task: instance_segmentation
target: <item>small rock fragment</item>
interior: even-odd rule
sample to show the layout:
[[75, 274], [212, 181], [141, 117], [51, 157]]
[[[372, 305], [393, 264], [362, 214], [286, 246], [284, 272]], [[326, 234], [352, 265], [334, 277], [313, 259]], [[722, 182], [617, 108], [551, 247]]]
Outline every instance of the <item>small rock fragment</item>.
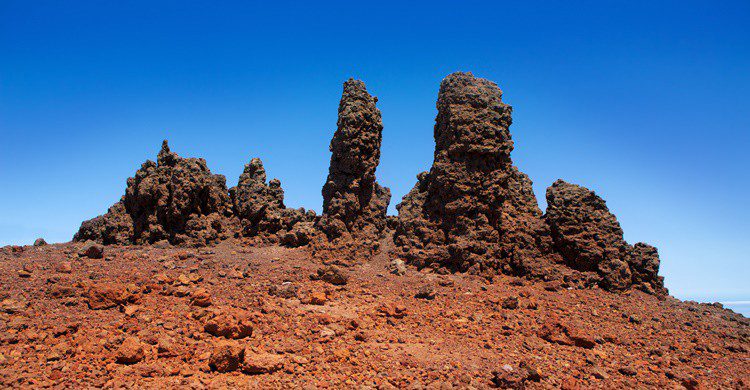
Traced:
[[116, 362], [119, 364], [134, 364], [140, 362], [144, 357], [143, 345], [141, 344], [140, 340], [134, 337], [129, 337], [125, 339], [117, 350], [116, 355]]
[[237, 343], [238, 342], [222, 340], [215, 345], [209, 359], [209, 366], [212, 371], [220, 372], [223, 373], [238, 370], [244, 358], [244, 348]]
[[244, 358], [242, 366], [242, 372], [248, 374], [262, 374], [275, 372], [283, 368], [283, 358], [276, 354], [260, 352], [256, 353], [246, 348], [244, 355]]

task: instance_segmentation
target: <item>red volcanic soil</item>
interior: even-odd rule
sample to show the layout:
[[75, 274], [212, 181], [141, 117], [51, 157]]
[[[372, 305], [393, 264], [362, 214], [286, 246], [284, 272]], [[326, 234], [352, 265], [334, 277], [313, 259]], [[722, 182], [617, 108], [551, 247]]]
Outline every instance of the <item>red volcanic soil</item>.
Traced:
[[[720, 306], [679, 301], [669, 296], [665, 300], [634, 290], [618, 294], [597, 289], [567, 289], [563, 282], [537, 282], [501, 275], [491, 280], [466, 274], [439, 274], [389, 262], [385, 254], [345, 268], [329, 269], [306, 250], [274, 246], [246, 247], [231, 239], [211, 248], [189, 249], [164, 246], [115, 246], [83, 248], [83, 243], [1, 248], [0, 258], [0, 387], [144, 387], [191, 388], [240, 387], [263, 388], [508, 388], [748, 388], [750, 384], [750, 320]], [[383, 253], [391, 248], [386, 238]]]

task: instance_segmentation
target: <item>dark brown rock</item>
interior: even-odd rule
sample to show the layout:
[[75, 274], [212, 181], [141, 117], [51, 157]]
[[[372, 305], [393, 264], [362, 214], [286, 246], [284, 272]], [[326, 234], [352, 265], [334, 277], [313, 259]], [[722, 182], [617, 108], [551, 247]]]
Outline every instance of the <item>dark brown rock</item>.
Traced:
[[587, 188], [558, 180], [547, 191], [546, 196], [548, 205], [545, 219], [550, 229], [555, 248], [563, 257], [566, 263], [572, 268], [583, 271], [593, 271], [599, 274], [601, 278], [600, 283], [602, 287], [611, 290], [623, 290], [634, 285], [647, 292], [660, 295], [666, 293], [662, 278], [658, 276], [659, 260], [656, 248], [642, 243], [631, 246], [623, 239], [623, 232], [617, 219], [608, 209], [604, 200]]
[[380, 112], [376, 106], [377, 99], [368, 93], [362, 81], [351, 79], [344, 83], [344, 88], [339, 107], [337, 129], [330, 144], [331, 158], [328, 177], [322, 191], [324, 201], [322, 218], [318, 221], [318, 226], [325, 234], [329, 242], [338, 240], [347, 241], [358, 241], [377, 240], [382, 234], [386, 226], [386, 213], [390, 198], [390, 190], [377, 184], [375, 173], [379, 162], [383, 128]]
[[116, 362], [120, 364], [134, 364], [140, 362], [144, 357], [144, 351], [143, 346], [139, 339], [132, 337], [127, 337], [120, 345], [116, 353]]
[[170, 151], [166, 140], [164, 141], [156, 163], [150, 160], [145, 162], [132, 178], [128, 179], [126, 192], [121, 201], [111, 207], [107, 214], [84, 222], [74, 238], [75, 241], [91, 240], [105, 244], [146, 244], [166, 240], [173, 244], [183, 244], [197, 246], [216, 242], [228, 236], [227, 217], [232, 216], [232, 207], [224, 176], [212, 174], [202, 158], [182, 158]]
[[204, 326], [204, 331], [214, 336], [220, 336], [229, 339], [240, 339], [252, 336], [253, 326], [253, 322], [250, 316], [246, 311], [239, 309], [223, 307], [211, 311], [205, 319]]
[[235, 213], [240, 221], [243, 235], [249, 237], [258, 237], [263, 241], [272, 243], [281, 242], [287, 246], [293, 247], [305, 245], [309, 242], [313, 233], [310, 228], [315, 217], [314, 210], [307, 211], [303, 208], [295, 209], [284, 207], [284, 192], [278, 179], [273, 179], [266, 183], [266, 172], [260, 159], [254, 157], [245, 168], [239, 179], [238, 185], [229, 190]]
[[85, 292], [89, 308], [93, 310], [99, 310], [112, 308], [130, 303], [134, 303], [138, 302], [139, 298], [138, 294], [129, 290], [127, 285], [120, 283], [98, 283], [90, 286]]
[[502, 102], [502, 91], [493, 82], [475, 77], [470, 73], [457, 72], [442, 80], [437, 105], [438, 112], [434, 132], [436, 147], [431, 171], [419, 174], [416, 186], [406, 195], [398, 206], [399, 218], [394, 237], [398, 255], [420, 267], [436, 264], [454, 270], [490, 274], [502, 271], [513, 273], [525, 273], [550, 250], [550, 240], [532, 189], [530, 179], [513, 166], [510, 154], [513, 149], [513, 142], [508, 128], [511, 124], [511, 107]]
[[102, 258], [103, 256], [104, 249], [102, 245], [93, 241], [88, 240], [84, 243], [79, 250], [78, 255], [82, 257], [86, 257], [96, 259]]
[[262, 352], [254, 352], [246, 348], [242, 365], [242, 372], [246, 374], [259, 374], [272, 373], [283, 368], [283, 359], [280, 355]]
[[667, 290], [664, 286], [664, 278], [658, 275], [660, 265], [660, 261], [657, 248], [644, 243], [636, 243], [631, 249], [628, 261], [631, 269], [633, 286], [647, 293], [663, 296], [668, 294]]
[[221, 340], [214, 346], [209, 359], [209, 366], [212, 371], [221, 372], [230, 372], [239, 369], [244, 357], [244, 348], [236, 342], [233, 341]]

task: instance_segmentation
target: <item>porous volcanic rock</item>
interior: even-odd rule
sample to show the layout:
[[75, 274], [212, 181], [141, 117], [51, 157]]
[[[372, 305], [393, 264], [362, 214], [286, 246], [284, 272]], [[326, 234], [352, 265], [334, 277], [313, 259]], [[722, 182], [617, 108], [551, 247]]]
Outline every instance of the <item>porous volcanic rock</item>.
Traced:
[[667, 294], [663, 284], [663, 278], [658, 276], [659, 260], [657, 249], [641, 242], [631, 247], [623, 238], [623, 232], [614, 214], [609, 211], [605, 201], [594, 192], [584, 187], [558, 180], [545, 192], [548, 206], [544, 221], [549, 225], [555, 248], [563, 257], [566, 263], [572, 268], [583, 271], [596, 271], [601, 277], [600, 286], [610, 290], [621, 290], [634, 286], [650, 293], [660, 295]]
[[379, 162], [383, 128], [380, 111], [376, 106], [377, 98], [370, 95], [362, 81], [351, 79], [345, 82], [338, 112], [337, 129], [330, 144], [331, 158], [328, 177], [322, 191], [324, 201], [322, 217], [317, 225], [325, 234], [329, 242], [350, 243], [356, 241], [372, 248], [377, 249], [377, 241], [386, 227], [386, 211], [391, 197], [389, 189], [377, 184], [375, 173]]
[[441, 84], [437, 104], [438, 113], [434, 130], [436, 146], [431, 171], [418, 174], [418, 182], [397, 207], [399, 216], [394, 236], [397, 255], [418, 266], [446, 267], [451, 270], [485, 274], [501, 272], [516, 273], [538, 272], [546, 261], [545, 255], [551, 251], [551, 241], [531, 186], [531, 180], [513, 165], [510, 154], [514, 147], [509, 130], [512, 108], [502, 102], [502, 92], [495, 83], [474, 76], [470, 73], [457, 72], [446, 77]]
[[238, 185], [229, 190], [233, 205], [235, 214], [240, 219], [242, 235], [249, 237], [257, 237], [267, 242], [281, 242], [285, 245], [294, 247], [307, 244], [310, 240], [313, 233], [312, 224], [315, 218], [315, 212], [311, 210], [307, 211], [303, 208], [295, 209], [284, 207], [284, 192], [278, 179], [273, 179], [266, 183], [266, 172], [260, 159], [254, 158], [245, 167], [239, 179]]
[[228, 236], [228, 219], [232, 214], [232, 204], [230, 200], [224, 176], [212, 174], [203, 158], [182, 158], [170, 151], [166, 139], [163, 143], [156, 163], [150, 160], [146, 161], [136, 173], [134, 177], [128, 178], [126, 193], [120, 201], [109, 209], [108, 213], [82, 223], [81, 227], [75, 236], [73, 241], [82, 241], [91, 240], [105, 244], [148, 244], [167, 239], [171, 244], [182, 244], [196, 246], [213, 243]]

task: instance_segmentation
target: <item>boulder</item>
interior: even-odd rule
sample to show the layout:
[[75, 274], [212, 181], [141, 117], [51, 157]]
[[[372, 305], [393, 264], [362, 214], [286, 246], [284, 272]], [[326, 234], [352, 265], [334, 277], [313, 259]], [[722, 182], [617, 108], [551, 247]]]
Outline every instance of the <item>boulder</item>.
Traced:
[[234, 371], [239, 369], [244, 357], [244, 348], [235, 341], [221, 340], [214, 346], [209, 359], [209, 366], [212, 371], [220, 372], [221, 373]]
[[127, 337], [119, 346], [116, 352], [116, 363], [123, 364], [134, 364], [144, 360], [144, 352], [143, 345], [137, 337]]
[[204, 320], [204, 331], [214, 336], [230, 339], [240, 339], [250, 337], [253, 331], [253, 322], [249, 313], [243, 310], [234, 308], [225, 307], [211, 310]]
[[658, 276], [659, 262], [658, 252], [654, 247], [641, 243], [631, 246], [624, 240], [621, 227], [614, 214], [609, 211], [605, 201], [594, 192], [584, 187], [558, 180], [547, 191], [546, 196], [548, 205], [545, 220], [550, 229], [555, 249], [560, 253], [567, 264], [576, 270], [596, 272], [601, 278], [600, 285], [607, 290], [623, 290], [634, 286], [652, 294], [665, 295], [666, 291], [663, 285], [663, 278]]

